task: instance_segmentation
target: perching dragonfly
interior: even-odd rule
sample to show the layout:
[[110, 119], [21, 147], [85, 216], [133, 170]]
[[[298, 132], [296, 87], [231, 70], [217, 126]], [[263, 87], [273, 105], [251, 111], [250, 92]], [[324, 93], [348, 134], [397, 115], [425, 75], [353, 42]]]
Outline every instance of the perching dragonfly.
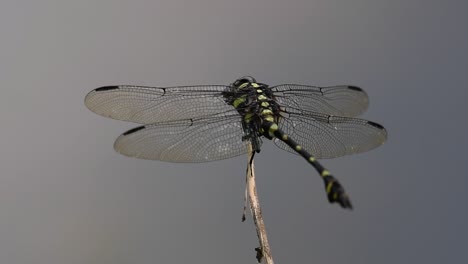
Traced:
[[127, 156], [144, 159], [174, 162], [203, 162], [226, 159], [247, 153], [247, 145], [251, 144], [255, 152], [259, 152], [264, 138], [273, 140], [274, 144], [281, 149], [300, 155], [315, 168], [323, 180], [329, 202], [339, 204], [344, 208], [352, 208], [350, 200], [341, 184], [316, 159], [331, 158], [368, 151], [384, 143], [387, 137], [387, 133], [383, 126], [371, 121], [355, 118], [368, 108], [368, 96], [360, 87], [345, 85], [325, 87], [291, 84], [283, 84], [271, 87], [250, 77], [243, 77], [228, 85], [210, 85], [163, 87], [152, 87], [125, 85], [100, 87], [86, 95], [85, 104], [93, 112], [110, 118], [143, 124], [124, 133], [115, 140], [114, 147], [116, 151]]

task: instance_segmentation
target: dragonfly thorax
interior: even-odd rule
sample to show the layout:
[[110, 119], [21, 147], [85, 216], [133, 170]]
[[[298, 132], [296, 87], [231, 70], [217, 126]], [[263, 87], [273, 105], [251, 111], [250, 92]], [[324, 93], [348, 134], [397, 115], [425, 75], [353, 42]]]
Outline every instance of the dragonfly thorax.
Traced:
[[272, 138], [267, 129], [265, 129], [265, 124], [277, 123], [279, 116], [280, 109], [268, 85], [255, 82], [255, 79], [243, 77], [232, 84], [232, 88], [231, 91], [224, 94], [226, 101], [234, 107], [241, 116], [244, 133], [244, 140], [250, 140], [254, 146], [254, 149], [259, 153], [261, 142], [260, 136], [264, 136], [270, 139]]

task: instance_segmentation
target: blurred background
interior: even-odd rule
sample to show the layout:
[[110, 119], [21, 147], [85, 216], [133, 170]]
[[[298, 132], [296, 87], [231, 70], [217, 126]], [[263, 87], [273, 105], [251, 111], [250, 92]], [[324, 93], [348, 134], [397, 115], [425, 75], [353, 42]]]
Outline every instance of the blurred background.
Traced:
[[468, 146], [467, 99], [468, 41], [467, 1], [377, 0], [335, 1], [331, 0], [249, 1], [184, 0], [130, 1], [3, 0], [0, 4], [0, 122], [0, 263], [10, 264], [187, 263], [255, 263], [256, 232], [250, 216], [245, 223], [241, 222], [244, 188], [246, 157], [201, 164], [175, 164], [127, 158], [114, 152], [112, 145], [117, 136], [136, 125], [104, 118], [86, 109], [83, 102], [86, 93], [99, 86], [118, 84], [161, 86], [205, 84], [229, 84], [242, 75], [253, 75], [258, 81], [273, 85], [284, 83], [319, 85], [352, 84], [364, 88], [370, 96], [370, 107], [364, 118], [383, 124], [390, 136], [386, 145], [370, 152], [321, 162], [344, 184], [356, 209], [349, 212], [327, 202], [322, 182], [315, 171], [301, 158], [276, 148], [271, 142], [265, 142], [256, 162], [258, 190], [275, 263], [460, 263], [465, 258], [468, 216], [465, 192], [468, 183], [466, 150]]

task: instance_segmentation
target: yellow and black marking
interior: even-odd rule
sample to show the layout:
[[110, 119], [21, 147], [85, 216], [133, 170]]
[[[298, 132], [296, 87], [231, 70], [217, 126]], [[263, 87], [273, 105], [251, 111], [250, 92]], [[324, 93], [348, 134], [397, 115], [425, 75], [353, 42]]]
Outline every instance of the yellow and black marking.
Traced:
[[242, 117], [242, 124], [245, 135], [242, 140], [250, 140], [256, 152], [260, 152], [261, 136], [265, 134], [260, 124], [264, 121], [277, 123], [278, 117], [277, 119], [279, 108], [275, 109], [275, 103], [272, 98], [271, 93], [267, 85], [255, 82], [254, 78], [244, 78], [236, 81], [233, 85], [233, 91], [229, 92], [225, 92], [224, 96], [227, 98], [227, 102], [233, 106], [239, 113]]
[[284, 142], [309, 162], [317, 171], [321, 176], [324, 182], [328, 200], [332, 203], [338, 203], [344, 208], [352, 208], [351, 202], [340, 183], [310, 154], [300, 145], [297, 143], [279, 128], [278, 123], [280, 116], [280, 107], [269, 92], [268, 86], [248, 79], [241, 80], [235, 86], [235, 91], [230, 98], [229, 103], [243, 116], [242, 123], [245, 134], [243, 140], [250, 140], [256, 152], [260, 152], [261, 138], [263, 136], [269, 139], [278, 138]]
[[264, 131], [267, 131], [269, 137], [276, 137], [284, 142], [293, 149], [311, 164], [317, 171], [320, 175], [324, 181], [325, 187], [329, 202], [333, 203], [337, 202], [344, 208], [352, 209], [352, 205], [350, 200], [344, 189], [337, 179], [331, 175], [329, 171], [324, 168], [315, 158], [292, 139], [280, 129], [276, 123], [270, 122], [266, 122], [263, 126]]

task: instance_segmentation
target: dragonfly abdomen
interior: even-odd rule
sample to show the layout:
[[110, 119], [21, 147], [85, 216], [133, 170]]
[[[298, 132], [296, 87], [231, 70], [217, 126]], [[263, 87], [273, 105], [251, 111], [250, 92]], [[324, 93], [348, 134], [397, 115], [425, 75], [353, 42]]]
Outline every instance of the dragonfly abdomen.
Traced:
[[340, 204], [343, 208], [347, 208], [352, 209], [352, 206], [348, 196], [343, 188], [336, 178], [331, 175], [330, 172], [326, 169], [317, 161], [315, 157], [308, 152], [299, 144], [293, 140], [290, 136], [280, 129], [276, 123], [265, 121], [262, 127], [264, 135], [271, 139], [277, 138], [285, 143], [305, 159], [308, 163], [312, 165], [320, 175], [324, 182], [327, 195], [329, 202], [332, 203], [336, 202]]

